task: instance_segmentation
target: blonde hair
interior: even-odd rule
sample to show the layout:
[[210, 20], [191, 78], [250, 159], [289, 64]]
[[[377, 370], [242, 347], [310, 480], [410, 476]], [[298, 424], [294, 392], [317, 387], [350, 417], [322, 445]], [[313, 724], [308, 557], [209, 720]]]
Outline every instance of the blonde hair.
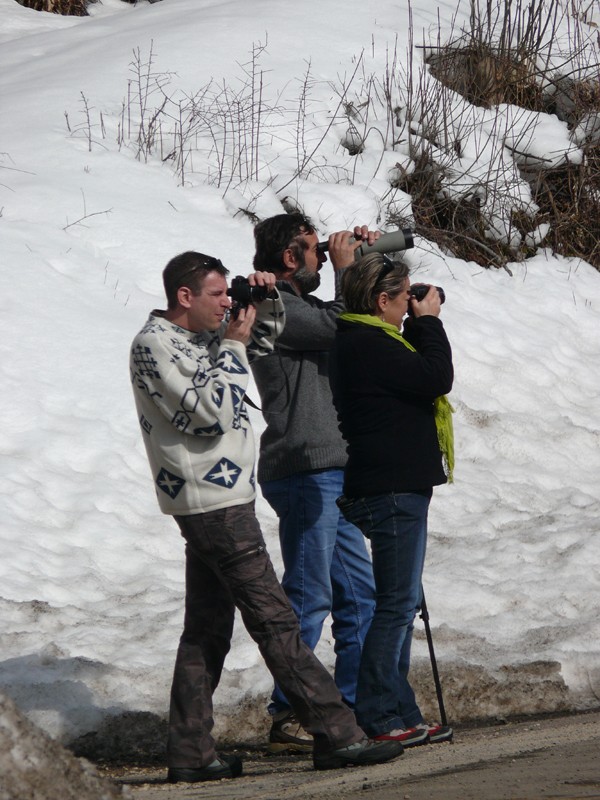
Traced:
[[382, 292], [387, 293], [389, 298], [393, 299], [404, 290], [406, 279], [409, 273], [407, 264], [399, 260], [392, 260], [379, 253], [372, 253], [363, 257], [357, 262], [344, 270], [341, 281], [341, 289], [346, 309], [349, 313], [368, 314], [375, 314], [377, 310], [377, 299]]

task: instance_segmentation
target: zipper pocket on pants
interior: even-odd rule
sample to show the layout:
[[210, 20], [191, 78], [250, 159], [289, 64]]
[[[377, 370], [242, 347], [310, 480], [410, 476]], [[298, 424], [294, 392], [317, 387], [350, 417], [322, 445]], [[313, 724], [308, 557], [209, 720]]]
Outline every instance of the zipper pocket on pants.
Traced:
[[229, 569], [239, 563], [261, 555], [266, 552], [266, 548], [263, 544], [251, 546], [220, 560], [219, 563], [219, 567], [224, 571]]

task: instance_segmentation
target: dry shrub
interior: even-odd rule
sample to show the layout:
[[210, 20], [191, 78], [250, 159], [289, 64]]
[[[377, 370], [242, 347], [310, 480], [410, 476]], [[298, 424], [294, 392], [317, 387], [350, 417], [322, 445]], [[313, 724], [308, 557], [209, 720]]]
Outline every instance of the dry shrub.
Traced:
[[[444, 193], [442, 181], [443, 176], [441, 168], [432, 161], [428, 153], [423, 151], [415, 161], [415, 169], [409, 173], [403, 171], [393, 186], [411, 195], [414, 226], [417, 232], [425, 238], [436, 243], [443, 251], [463, 260], [472, 261], [486, 267], [506, 267], [507, 262], [522, 259], [531, 254], [523, 243], [518, 253], [504, 243], [487, 238], [485, 232], [485, 222], [480, 210], [479, 201], [476, 196], [449, 197]], [[523, 215], [515, 214], [512, 223], [521, 234], [529, 232], [538, 223]], [[388, 216], [386, 223], [402, 227], [405, 221]]]
[[[582, 147], [585, 157], [581, 164], [566, 162], [557, 168], [521, 174], [531, 186], [533, 201], [540, 209], [533, 217], [514, 211], [510, 225], [524, 237], [517, 253], [501, 243], [488, 240], [474, 199], [463, 200], [444, 197], [434, 178], [436, 169], [424, 158], [413, 175], [408, 176], [402, 188], [413, 195], [415, 218], [426, 236], [458, 256], [486, 265], [504, 265], [507, 260], [519, 260], [531, 254], [526, 235], [542, 223], [548, 223], [551, 229], [544, 243], [563, 255], [582, 257], [600, 270], [600, 91], [599, 71], [591, 75], [584, 55], [584, 38], [577, 24], [572, 28], [571, 74], [557, 77], [549, 67], [559, 15], [565, 11], [557, 0], [507, 0], [500, 6], [496, 0], [471, 0], [471, 27], [447, 46], [440, 45], [427, 59], [432, 75], [445, 87], [463, 96], [472, 104], [488, 107], [506, 103], [534, 111], [555, 114], [569, 126], [575, 143]], [[576, 23], [580, 16], [571, 14]]]
[[557, 169], [541, 171], [531, 183], [534, 200], [540, 208], [540, 212], [551, 224], [548, 244], [557, 252], [567, 256], [581, 257], [600, 270], [600, 163], [600, 144], [587, 149], [585, 161], [580, 165], [567, 164]]
[[[567, 163], [551, 170], [540, 170], [534, 175], [527, 175], [532, 191], [532, 199], [540, 210], [533, 216], [517, 211], [512, 214], [511, 225], [523, 237], [518, 252], [501, 242], [486, 237], [484, 219], [480, 210], [477, 197], [449, 198], [443, 191], [441, 171], [424, 152], [418, 159], [413, 172], [402, 174], [394, 186], [412, 195], [412, 208], [417, 232], [453, 256], [488, 267], [505, 267], [508, 262], [521, 260], [535, 254], [535, 246], [529, 242], [527, 235], [543, 223], [548, 223], [551, 228], [543, 243], [561, 255], [583, 258], [600, 272], [600, 144], [586, 149], [585, 160], [580, 164]], [[402, 225], [403, 221], [389, 218], [388, 223]]]
[[80, 16], [88, 16], [87, 7], [91, 2], [95, 2], [95, 0], [17, 0], [17, 2], [23, 6], [34, 10], [54, 13], [63, 15]]
[[518, 51], [498, 52], [487, 46], [481, 45], [461, 48], [445, 48], [429, 56], [427, 60], [432, 74], [441, 84], [463, 96], [471, 103], [487, 108], [502, 104], [512, 104], [529, 110], [555, 114], [572, 127], [583, 115], [591, 110], [600, 110], [600, 83], [594, 78], [579, 79], [569, 76], [550, 79], [549, 75], [542, 77], [531, 56]]
[[541, 110], [543, 106], [543, 95], [537, 80], [535, 62], [528, 54], [515, 51], [499, 52], [487, 45], [481, 44], [458, 48], [443, 49], [427, 58], [432, 73], [443, 85], [465, 97], [470, 103], [488, 108], [501, 103], [512, 104], [534, 110]]
[[575, 126], [587, 113], [600, 111], [600, 79], [577, 79], [570, 76], [566, 76], [556, 79], [553, 83], [553, 92], [547, 97], [545, 110], [549, 113], [553, 113], [560, 119], [567, 122], [570, 127]]
[[543, 110], [543, 97], [540, 78], [546, 71], [542, 59], [549, 59], [548, 37], [555, 29], [561, 6], [557, 0], [504, 0], [503, 4], [495, 0], [470, 0], [470, 27], [446, 47], [441, 47], [428, 58], [432, 74], [446, 86], [461, 94], [472, 103], [488, 107], [502, 103], [514, 104], [533, 110]]

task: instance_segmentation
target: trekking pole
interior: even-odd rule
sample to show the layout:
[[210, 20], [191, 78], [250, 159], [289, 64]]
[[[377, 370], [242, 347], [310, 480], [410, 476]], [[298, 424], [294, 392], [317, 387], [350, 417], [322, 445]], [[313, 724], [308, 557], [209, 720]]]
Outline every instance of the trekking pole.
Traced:
[[433, 645], [428, 611], [425, 599], [424, 593], [422, 590], [422, 599], [420, 616], [424, 623], [431, 663], [436, 692], [440, 711], [440, 721], [443, 726], [447, 725], [447, 719], [444, 706], [441, 686]]

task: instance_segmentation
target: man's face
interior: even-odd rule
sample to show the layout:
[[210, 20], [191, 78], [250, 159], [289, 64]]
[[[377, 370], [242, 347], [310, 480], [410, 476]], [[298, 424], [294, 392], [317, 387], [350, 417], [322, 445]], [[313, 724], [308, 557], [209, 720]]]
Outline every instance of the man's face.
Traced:
[[296, 262], [297, 266], [295, 271], [291, 274], [290, 278], [298, 287], [302, 294], [306, 294], [315, 290], [320, 284], [320, 277], [319, 272], [323, 264], [327, 259], [324, 253], [317, 251], [318, 237], [314, 231], [313, 233], [302, 233], [297, 239], [303, 239], [307, 246], [307, 249], [302, 249], [300, 257]]
[[228, 288], [226, 279], [217, 272], [209, 272], [204, 279], [200, 292], [190, 296], [190, 306], [188, 310], [188, 318], [190, 325], [190, 329], [196, 332], [217, 330], [223, 321], [227, 310], [231, 307], [231, 299], [226, 293]]

